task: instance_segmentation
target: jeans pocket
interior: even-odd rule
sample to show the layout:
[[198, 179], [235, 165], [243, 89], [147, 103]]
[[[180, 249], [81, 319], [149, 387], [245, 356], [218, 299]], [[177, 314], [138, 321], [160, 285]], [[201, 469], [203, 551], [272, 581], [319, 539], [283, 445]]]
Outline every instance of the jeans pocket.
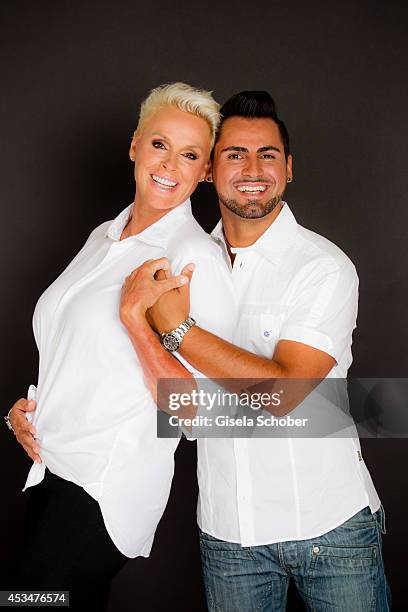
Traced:
[[362, 567], [372, 565], [376, 562], [377, 556], [378, 546], [374, 544], [364, 546], [330, 545], [317, 543], [312, 546], [312, 563], [327, 562], [334, 566], [347, 568], [353, 565]]
[[312, 560], [307, 579], [307, 592], [311, 609], [337, 610], [359, 612], [373, 612], [376, 608], [376, 599], [380, 554], [377, 545], [353, 546], [344, 545], [340, 546], [323, 544], [316, 542], [312, 547]]

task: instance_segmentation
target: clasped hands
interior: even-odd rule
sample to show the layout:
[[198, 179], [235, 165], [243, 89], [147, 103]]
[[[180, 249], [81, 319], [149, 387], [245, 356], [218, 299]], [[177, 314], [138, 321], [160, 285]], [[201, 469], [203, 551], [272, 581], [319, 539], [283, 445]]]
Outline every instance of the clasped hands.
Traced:
[[120, 305], [120, 318], [125, 327], [130, 331], [136, 331], [141, 326], [149, 325], [159, 334], [173, 330], [190, 315], [190, 295], [189, 286], [195, 266], [191, 263], [185, 266], [179, 275], [172, 275], [168, 258], [163, 258], [155, 260], [149, 260], [136, 269], [126, 278], [122, 289]]

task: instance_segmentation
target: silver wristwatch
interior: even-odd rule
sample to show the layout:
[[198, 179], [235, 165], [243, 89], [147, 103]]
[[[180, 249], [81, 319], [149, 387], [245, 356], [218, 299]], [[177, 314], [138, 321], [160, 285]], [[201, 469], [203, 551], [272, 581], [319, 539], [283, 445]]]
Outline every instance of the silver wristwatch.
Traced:
[[178, 350], [186, 333], [197, 323], [194, 318], [190, 316], [185, 320], [176, 328], [167, 333], [163, 333], [161, 340], [163, 345], [169, 352], [173, 352]]

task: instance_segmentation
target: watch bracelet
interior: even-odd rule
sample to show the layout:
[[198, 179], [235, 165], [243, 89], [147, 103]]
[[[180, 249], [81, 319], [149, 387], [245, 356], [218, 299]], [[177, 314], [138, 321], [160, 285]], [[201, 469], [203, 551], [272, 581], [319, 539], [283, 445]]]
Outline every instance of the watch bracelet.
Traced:
[[173, 331], [181, 341], [184, 336], [192, 327], [195, 323], [195, 321], [193, 317], [190, 316], [185, 320], [174, 330]]

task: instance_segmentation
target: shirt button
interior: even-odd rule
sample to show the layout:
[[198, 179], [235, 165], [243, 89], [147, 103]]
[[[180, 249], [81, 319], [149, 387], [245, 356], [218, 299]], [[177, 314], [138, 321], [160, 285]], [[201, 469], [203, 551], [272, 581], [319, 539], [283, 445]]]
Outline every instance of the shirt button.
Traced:
[[242, 261], [239, 266], [241, 269], [243, 265]]
[[320, 551], [320, 550], [319, 546], [313, 546], [313, 552], [314, 554], [318, 554]]
[[270, 336], [270, 332], [266, 330], [263, 332], [264, 337], [268, 337]]

